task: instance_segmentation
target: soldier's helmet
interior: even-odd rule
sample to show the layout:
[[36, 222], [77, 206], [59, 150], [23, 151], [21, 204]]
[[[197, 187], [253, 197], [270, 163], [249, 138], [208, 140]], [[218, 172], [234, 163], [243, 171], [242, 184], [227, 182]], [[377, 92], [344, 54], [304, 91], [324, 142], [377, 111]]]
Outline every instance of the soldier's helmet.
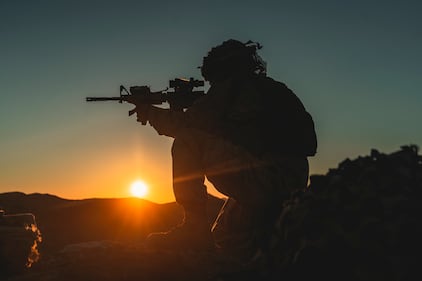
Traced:
[[225, 41], [220, 45], [213, 47], [203, 59], [203, 63], [201, 67], [201, 73], [205, 80], [212, 82], [224, 79], [229, 76], [241, 74], [249, 74], [253, 73], [261, 75], [266, 75], [266, 64], [256, 52], [263, 47], [259, 43], [251, 41], [244, 43], [240, 41], [232, 39], [229, 40]]

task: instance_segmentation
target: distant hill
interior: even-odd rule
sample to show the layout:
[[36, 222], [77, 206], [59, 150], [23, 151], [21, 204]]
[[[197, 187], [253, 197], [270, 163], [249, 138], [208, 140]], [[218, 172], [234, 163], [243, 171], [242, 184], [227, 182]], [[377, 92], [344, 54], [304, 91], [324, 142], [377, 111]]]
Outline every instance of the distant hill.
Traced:
[[[0, 207], [10, 214], [30, 212], [34, 214], [39, 228], [42, 234], [43, 241], [40, 246], [40, 251], [46, 254], [62, 249], [66, 245], [76, 243], [102, 240], [125, 241], [141, 241], [150, 232], [166, 230], [180, 222], [184, 216], [181, 206], [176, 203], [157, 204], [146, 200], [133, 198], [99, 199], [67, 200], [50, 194], [26, 194], [19, 192], [10, 192], [8, 193], [0, 193]], [[223, 204], [223, 200], [209, 195], [209, 221], [212, 222]]]

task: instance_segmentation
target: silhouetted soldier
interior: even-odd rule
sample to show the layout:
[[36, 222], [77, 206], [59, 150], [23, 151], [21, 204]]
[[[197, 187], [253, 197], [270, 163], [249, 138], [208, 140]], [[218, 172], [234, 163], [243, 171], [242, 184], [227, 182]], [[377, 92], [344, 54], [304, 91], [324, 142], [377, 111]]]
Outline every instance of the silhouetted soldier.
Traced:
[[201, 69], [202, 77], [211, 84], [208, 92], [185, 111], [166, 109], [130, 101], [136, 105], [138, 121], [148, 121], [160, 135], [165, 135], [174, 138], [172, 149], [173, 169], [173, 188], [176, 201], [183, 206], [185, 213], [184, 223], [167, 232], [150, 234], [146, 243], [155, 247], [190, 249], [209, 249], [215, 246], [206, 214], [207, 192], [204, 183], [205, 177], [213, 184], [218, 191], [228, 196], [240, 211], [242, 223], [237, 222], [246, 234], [251, 234], [251, 239], [256, 239], [271, 226], [280, 213], [283, 201], [287, 198], [292, 190], [306, 187], [309, 173], [307, 157], [315, 155], [317, 144], [313, 121], [300, 100], [286, 85], [266, 76], [266, 66], [256, 52], [262, 46], [250, 41], [246, 43], [230, 39], [211, 49], [203, 59]]

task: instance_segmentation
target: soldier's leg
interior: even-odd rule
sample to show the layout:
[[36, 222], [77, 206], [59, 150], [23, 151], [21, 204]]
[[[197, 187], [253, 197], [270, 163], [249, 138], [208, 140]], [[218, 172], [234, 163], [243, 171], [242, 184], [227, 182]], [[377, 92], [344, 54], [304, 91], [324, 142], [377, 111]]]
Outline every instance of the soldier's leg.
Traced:
[[200, 159], [200, 153], [196, 144], [196, 140], [189, 134], [189, 138], [177, 138], [173, 143], [172, 149], [173, 169], [173, 188], [176, 201], [184, 208], [184, 219], [182, 223], [167, 232], [153, 233], [147, 237], [145, 245], [150, 248], [156, 249], [191, 250], [210, 250], [214, 249], [214, 243], [211, 231], [211, 226], [208, 220], [207, 211], [207, 192], [204, 183], [205, 177]]
[[280, 205], [288, 198], [293, 189], [306, 187], [308, 176], [308, 160], [304, 157], [288, 157], [276, 159], [261, 159], [251, 154], [244, 149], [220, 138], [191, 128], [175, 140], [172, 147], [173, 165], [173, 187], [176, 200], [187, 209], [196, 210], [204, 209], [207, 199], [207, 193], [204, 183], [205, 175], [218, 191], [234, 199], [247, 209], [255, 213], [260, 210], [264, 212], [269, 206]]
[[[260, 223], [273, 222], [282, 210], [283, 202], [289, 198], [292, 191], [306, 187], [308, 178], [308, 162], [306, 158], [287, 158], [269, 162], [258, 159], [244, 152], [234, 153], [233, 158], [220, 163], [213, 167], [210, 173], [207, 170], [207, 177], [217, 190], [236, 200], [240, 205], [244, 211], [245, 215], [249, 216], [251, 219]], [[225, 152], [225, 158], [230, 153]]]
[[194, 221], [207, 219], [206, 212], [207, 192], [205, 184], [204, 186], [205, 176], [204, 171], [202, 167], [200, 151], [199, 152], [198, 147], [194, 141], [187, 141], [187, 138], [178, 138], [173, 142], [172, 151], [172, 157], [173, 189], [176, 201], [178, 203], [183, 206], [185, 213], [185, 218], [187, 222], [194, 220]]
[[229, 143], [221, 142], [214, 145], [214, 150], [207, 150], [205, 159], [207, 177], [221, 193], [226, 194], [230, 199], [220, 213], [219, 217], [213, 227], [213, 231], [217, 244], [226, 251], [231, 252], [242, 258], [250, 258], [258, 248], [262, 249], [268, 242], [268, 238], [276, 220], [281, 213], [284, 200], [288, 199], [292, 190], [306, 187], [308, 175], [308, 163], [306, 158], [291, 157], [269, 161], [255, 157], [244, 150]]
[[308, 163], [306, 158], [292, 157], [286, 157], [282, 159], [267, 159], [259, 158], [251, 154], [242, 148], [221, 140], [216, 140], [213, 145], [212, 149], [205, 150], [203, 161], [207, 177], [221, 193], [233, 198], [241, 204], [251, 209], [261, 207], [266, 205], [273, 200], [277, 200], [281, 203], [288, 198], [292, 190], [306, 186], [308, 174]]

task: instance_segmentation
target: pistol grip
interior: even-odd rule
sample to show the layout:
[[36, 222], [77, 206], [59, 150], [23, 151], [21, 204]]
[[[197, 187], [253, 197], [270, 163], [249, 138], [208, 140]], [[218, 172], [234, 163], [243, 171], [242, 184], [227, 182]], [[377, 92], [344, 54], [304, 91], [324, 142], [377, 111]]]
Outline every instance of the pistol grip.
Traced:
[[136, 112], [136, 108], [133, 109], [128, 112], [128, 115], [131, 116]]

